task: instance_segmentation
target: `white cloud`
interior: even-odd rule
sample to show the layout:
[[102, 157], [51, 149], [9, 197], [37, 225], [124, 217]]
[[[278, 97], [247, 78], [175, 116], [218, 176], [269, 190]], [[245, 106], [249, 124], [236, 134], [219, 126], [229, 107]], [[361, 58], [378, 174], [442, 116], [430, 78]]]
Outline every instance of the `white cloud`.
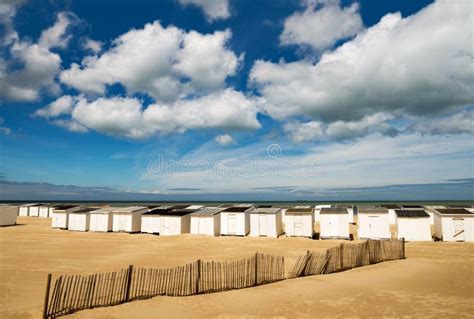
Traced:
[[66, 127], [66, 124], [74, 123], [89, 129], [110, 135], [121, 136], [135, 139], [146, 138], [158, 133], [164, 134], [196, 129], [254, 130], [259, 128], [260, 124], [256, 118], [257, 110], [256, 101], [247, 97], [241, 93], [231, 89], [227, 89], [191, 100], [181, 100], [171, 104], [151, 104], [145, 108], [137, 98], [124, 98], [120, 97], [100, 98], [89, 102], [85, 97], [73, 98], [66, 97], [57, 100], [47, 107], [38, 111], [40, 116], [55, 117], [70, 111], [68, 102], [75, 102], [70, 119], [60, 121], [54, 124]]
[[44, 108], [38, 109], [35, 113], [36, 116], [43, 117], [56, 117], [62, 114], [69, 114], [72, 112], [75, 101], [75, 98], [69, 95], [65, 95], [57, 99]]
[[147, 93], [159, 101], [168, 103], [188, 95], [203, 94], [202, 89], [214, 89], [223, 87], [226, 76], [235, 74], [238, 64], [238, 59], [234, 53], [226, 48], [226, 43], [230, 36], [229, 31], [203, 35], [193, 31], [189, 33], [172, 26], [165, 28], [157, 20], [153, 23], [146, 24], [143, 29], [134, 29], [122, 35], [114, 41], [115, 46], [98, 57], [92, 56], [87, 57], [82, 61], [82, 65], [72, 64], [71, 68], [62, 72], [60, 77], [62, 82], [86, 93], [105, 94], [106, 86], [117, 83], [124, 85], [128, 93], [142, 92]]
[[0, 24], [3, 28], [2, 44], [6, 46], [18, 40], [18, 35], [13, 26], [12, 21], [19, 7], [21, 7], [27, 0], [5, 0], [0, 3]]
[[315, 3], [308, 3], [306, 10], [302, 13], [298, 12], [290, 16], [285, 20], [283, 33], [280, 36], [280, 42], [285, 45], [289, 45], [293, 44], [300, 45], [310, 45], [314, 50], [319, 51], [332, 47], [338, 40], [350, 38], [363, 29], [363, 23], [360, 15], [358, 11], [359, 5], [355, 3], [348, 7], [341, 8], [339, 1], [329, 1], [322, 5]]
[[66, 129], [72, 132], [77, 133], [84, 133], [88, 132], [88, 129], [85, 127], [74, 121], [63, 120], [61, 119], [56, 119], [55, 121], [54, 119], [51, 123], [55, 125]]
[[54, 25], [42, 31], [38, 44], [41, 47], [48, 49], [56, 47], [63, 48], [67, 46], [70, 39], [71, 35], [66, 32], [68, 27], [71, 25], [76, 18], [75, 15], [69, 12], [62, 12], [57, 15], [57, 19]]
[[0, 117], [0, 132], [4, 134], [5, 135], [10, 135], [11, 133], [11, 129], [5, 126], [4, 125], [5, 121], [3, 117]]
[[235, 143], [235, 142], [231, 135], [225, 134], [221, 135], [217, 135], [214, 140], [215, 140], [215, 142], [223, 146], [227, 146]]
[[85, 41], [83, 44], [84, 49], [92, 51], [94, 54], [98, 54], [102, 49], [103, 42], [95, 40], [89, 38], [85, 40]]
[[[0, 97], [10, 100], [17, 101], [26, 101], [30, 102], [39, 99], [41, 91], [45, 90], [52, 94], [57, 94], [60, 90], [59, 85], [54, 81], [61, 68], [61, 56], [48, 50], [53, 47], [66, 47], [69, 37], [66, 31], [74, 16], [70, 13], [59, 13], [55, 24], [42, 32], [39, 42], [35, 43], [20, 40], [16, 32], [9, 24], [15, 13], [15, 6], [11, 7], [7, 5], [0, 5], [0, 14], [3, 25], [7, 32], [8, 39], [3, 40], [12, 57], [8, 61], [0, 60]], [[21, 68], [16, 67], [21, 64]]]
[[474, 134], [474, 111], [463, 111], [448, 117], [432, 119], [418, 122], [407, 128], [407, 131], [413, 131], [418, 132], [422, 134], [439, 135], [462, 134]]
[[403, 115], [407, 114], [428, 116], [445, 112], [474, 103], [474, 78], [472, 42], [474, 38], [472, 24], [474, 20], [474, 7], [465, 1], [454, 2], [441, 0], [426, 7], [410, 17], [402, 18], [400, 13], [390, 14], [383, 17], [380, 22], [357, 35], [355, 39], [347, 42], [333, 51], [324, 53], [317, 64], [305, 60], [291, 63], [276, 63], [256, 61], [250, 73], [249, 80], [258, 90], [266, 102], [262, 108], [271, 116], [277, 118], [305, 115], [322, 122], [347, 121], [358, 120], [368, 115], [382, 112]]
[[316, 121], [312, 121], [305, 123], [301, 123], [297, 121], [292, 121], [285, 124], [284, 127], [285, 132], [289, 135], [290, 139], [294, 142], [299, 143], [307, 141], [315, 141], [320, 138], [324, 137], [324, 133], [322, 123]]
[[39, 99], [41, 89], [46, 89], [53, 93], [58, 92], [58, 87], [54, 80], [60, 70], [61, 60], [60, 56], [36, 44], [32, 44], [25, 42], [18, 42], [13, 45], [11, 49], [12, 56], [23, 64], [23, 68], [19, 70], [8, 72], [4, 72], [0, 73], [0, 97], [10, 100], [21, 101], [34, 101]]
[[221, 19], [225, 19], [230, 17], [229, 0], [178, 0], [180, 4], [185, 6], [188, 5], [193, 5], [198, 7], [206, 14], [206, 18], [210, 21]]

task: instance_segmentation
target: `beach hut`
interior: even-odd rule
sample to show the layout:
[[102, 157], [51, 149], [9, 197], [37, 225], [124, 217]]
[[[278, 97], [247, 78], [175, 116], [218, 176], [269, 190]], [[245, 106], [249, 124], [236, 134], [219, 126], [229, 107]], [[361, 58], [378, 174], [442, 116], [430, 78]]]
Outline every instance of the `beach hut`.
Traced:
[[395, 225], [396, 223], [396, 215], [395, 210], [400, 209], [402, 208], [398, 205], [394, 204], [382, 204], [381, 207], [387, 208], [389, 217], [389, 222], [391, 225]]
[[320, 239], [328, 239], [332, 238], [337, 239], [350, 239], [349, 224], [349, 210], [345, 207], [336, 207], [332, 208], [322, 208], [320, 214]]
[[387, 208], [374, 206], [358, 206], [358, 237], [361, 239], [390, 239], [391, 237], [390, 225], [389, 221], [388, 210]]
[[42, 204], [32, 204], [34, 205], [30, 205], [28, 209], [28, 216], [35, 217], [39, 217], [39, 209]]
[[250, 236], [255, 237], [271, 237], [276, 238], [283, 233], [281, 208], [263, 207], [258, 207], [260, 208], [255, 208], [250, 211]]
[[51, 215], [49, 213], [50, 211], [50, 206], [46, 204], [41, 204], [38, 209], [38, 216], [43, 218], [47, 218]]
[[335, 208], [345, 208], [347, 210], [348, 214], [348, 219], [349, 223], [354, 223], [354, 206], [351, 204], [336, 204]]
[[205, 207], [191, 214], [191, 228], [190, 230], [191, 234], [199, 235], [218, 236], [220, 233], [220, 218], [221, 220], [220, 212], [227, 208], [221, 207]]
[[221, 220], [220, 235], [228, 235], [245, 236], [249, 233], [250, 229], [250, 221], [249, 210], [252, 209], [252, 206], [243, 206], [236, 206], [227, 208], [220, 213]]
[[286, 217], [285, 228], [284, 226], [286, 236], [303, 237], [308, 237], [312, 238], [314, 233], [314, 210], [311, 208], [289, 208], [285, 213]]
[[408, 241], [431, 241], [432, 239], [431, 233], [430, 218], [428, 214], [423, 210], [414, 209], [410, 210], [401, 210], [397, 209], [396, 211], [397, 236], [398, 240], [403, 238]]
[[68, 228], [69, 214], [70, 213], [78, 210], [82, 208], [81, 206], [75, 205], [61, 205], [55, 207], [52, 214], [52, 228], [57, 228], [66, 229]]
[[4, 206], [0, 206], [0, 226], [8, 226], [15, 225], [16, 223], [19, 207], [15, 206], [12, 206], [6, 205]]
[[131, 233], [140, 232], [141, 228], [141, 220], [142, 214], [149, 210], [148, 208], [143, 206], [132, 206], [126, 207], [118, 208], [112, 211], [113, 220], [112, 221], [112, 228], [113, 232], [127, 232]]
[[436, 205], [434, 206], [427, 206], [425, 207], [425, 211], [429, 214], [430, 218], [430, 225], [434, 225], [434, 213], [435, 215], [436, 210], [441, 209], [445, 209], [448, 207], [444, 206]]
[[320, 213], [322, 208], [328, 208], [332, 207], [331, 205], [327, 204], [324, 204], [320, 205], [316, 205], [314, 211], [314, 218], [315, 222], [320, 222]]
[[171, 236], [183, 234], [190, 233], [190, 217], [192, 213], [196, 212], [196, 209], [175, 209], [168, 211], [164, 211], [159, 213], [160, 217], [160, 236]]
[[90, 227], [90, 212], [99, 209], [96, 207], [85, 207], [73, 212], [70, 212], [69, 215], [68, 230], [73, 231], [88, 231]]
[[30, 204], [24, 204], [19, 206], [19, 210], [18, 212], [19, 216], [24, 216], [22, 217], [29, 216], [29, 207], [32, 206], [37, 205], [32, 203]]
[[96, 232], [107, 232], [112, 231], [113, 227], [113, 218], [112, 211], [122, 209], [119, 207], [104, 207], [99, 209], [93, 210], [89, 212], [90, 223], [89, 226], [89, 231]]
[[204, 205], [188, 205], [188, 206], [184, 208], [186, 209], [191, 209], [196, 210], [200, 209], [204, 207]]
[[162, 207], [158, 206], [156, 208], [144, 213], [142, 216], [141, 223], [141, 233], [159, 234], [160, 232], [160, 213], [169, 211], [173, 210], [173, 208], [168, 206], [169, 207]]
[[474, 242], [474, 213], [471, 212], [463, 208], [446, 208], [444, 209], [437, 209], [434, 214], [434, 223], [435, 237], [444, 241], [459, 241]]

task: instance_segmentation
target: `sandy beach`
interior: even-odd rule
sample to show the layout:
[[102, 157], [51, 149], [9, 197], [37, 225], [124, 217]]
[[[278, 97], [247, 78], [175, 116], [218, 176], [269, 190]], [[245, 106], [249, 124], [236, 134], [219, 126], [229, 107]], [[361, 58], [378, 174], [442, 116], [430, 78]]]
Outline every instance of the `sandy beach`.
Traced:
[[[175, 318], [183, 317], [200, 318], [246, 318], [269, 317], [287, 318], [304, 317], [471, 317], [474, 312], [474, 244], [461, 243], [424, 242], [420, 243], [407, 243], [407, 259], [377, 264], [340, 273], [289, 280], [254, 288], [188, 297], [160, 297], [124, 304], [119, 306], [82, 311], [68, 316], [72, 318], [148, 318], [152, 317]], [[284, 256], [288, 271], [297, 257], [309, 250], [322, 250], [337, 245], [338, 241], [324, 241], [299, 238], [282, 238], [276, 239], [241, 237], [206, 237], [187, 235], [172, 237], [162, 237], [142, 234], [71, 232], [50, 228], [50, 220], [27, 217], [18, 217], [18, 226], [0, 228], [0, 318], [38, 318], [41, 314], [47, 273], [85, 274], [124, 268], [128, 265], [162, 267], [181, 265], [199, 258], [213, 260], [230, 260], [248, 256], [256, 251]]]

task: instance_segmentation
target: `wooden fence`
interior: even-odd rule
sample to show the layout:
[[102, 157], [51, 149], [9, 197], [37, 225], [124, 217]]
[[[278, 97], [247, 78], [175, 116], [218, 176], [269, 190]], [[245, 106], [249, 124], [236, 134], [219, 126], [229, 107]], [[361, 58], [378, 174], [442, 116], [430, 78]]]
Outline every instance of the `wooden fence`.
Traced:
[[120, 304], [132, 300], [149, 298], [160, 295], [173, 296], [185, 296], [250, 287], [274, 282], [285, 279], [284, 264], [284, 257], [257, 253], [251, 257], [231, 262], [201, 261], [201, 260], [178, 267], [164, 269], [128, 266], [130, 267], [119, 272], [104, 273], [87, 276], [64, 275], [57, 278], [54, 283], [52, 292], [50, 290], [52, 277], [48, 274], [48, 282], [45, 299], [43, 318], [53, 318], [85, 309]]
[[229, 262], [203, 261], [199, 260], [179, 267], [162, 269], [130, 266], [118, 272], [101, 273], [87, 276], [75, 275], [63, 275], [56, 278], [52, 286], [52, 274], [48, 275], [44, 306], [43, 318], [54, 318], [81, 310], [120, 304], [132, 300], [149, 298], [160, 295], [171, 296], [185, 296], [251, 287], [296, 277], [327, 274], [363, 266], [389, 260], [401, 259], [405, 257], [404, 240], [377, 241], [369, 240], [363, 243], [353, 244], [344, 243], [323, 252], [308, 252], [304, 255], [299, 257], [289, 274], [285, 277], [284, 257], [268, 255], [257, 253], [248, 258]]
[[306, 255], [300, 256], [295, 264], [288, 277], [293, 278], [311, 275], [315, 275], [328, 274], [341, 271], [364, 266], [390, 260], [396, 260], [405, 258], [405, 244], [404, 240], [390, 240], [384, 241], [368, 240], [364, 242], [355, 244], [351, 243], [343, 243], [335, 247], [327, 249], [325, 253], [308, 251]]

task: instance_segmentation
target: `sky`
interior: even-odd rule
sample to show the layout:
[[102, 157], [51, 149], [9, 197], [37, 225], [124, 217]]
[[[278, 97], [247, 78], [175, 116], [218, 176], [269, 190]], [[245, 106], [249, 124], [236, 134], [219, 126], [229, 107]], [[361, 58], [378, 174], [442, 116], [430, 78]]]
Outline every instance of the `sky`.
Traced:
[[5, 0], [0, 5], [0, 199], [226, 200], [465, 200], [474, 198], [474, 5], [471, 0], [437, 1], [250, 0], [74, 1]]

